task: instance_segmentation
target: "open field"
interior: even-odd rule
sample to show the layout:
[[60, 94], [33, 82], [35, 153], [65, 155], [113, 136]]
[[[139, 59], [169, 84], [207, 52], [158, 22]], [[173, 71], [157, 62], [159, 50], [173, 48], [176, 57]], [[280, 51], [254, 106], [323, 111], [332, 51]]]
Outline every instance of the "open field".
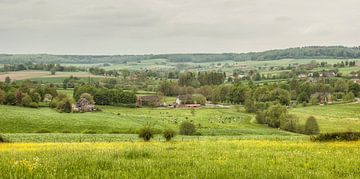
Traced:
[[[0, 81], [4, 81], [7, 76], [8, 76], [13, 80], [20, 80], [29, 79], [34, 80], [42, 78], [45, 79], [52, 78], [67, 78], [72, 75], [78, 77], [97, 77], [87, 72], [56, 72], [56, 74], [55, 75], [51, 75], [50, 72], [46, 71], [16, 71], [14, 72], [0, 73]], [[61, 82], [63, 82], [63, 79], [62, 80]]]
[[34, 109], [11, 106], [0, 106], [0, 112], [5, 115], [0, 116], [0, 120], [2, 124], [0, 127], [0, 133], [33, 133], [45, 129], [51, 132], [60, 132], [81, 133], [88, 130], [94, 131], [97, 133], [136, 133], [142, 126], [149, 125], [160, 131], [168, 128], [177, 129], [182, 121], [193, 121], [197, 126], [201, 135], [281, 135], [289, 135], [294, 136], [299, 135], [292, 133], [267, 127], [263, 125], [257, 124], [253, 121], [253, 115], [242, 112], [239, 112], [235, 109], [196, 109], [193, 116], [190, 109], [162, 109], [140, 108], [129, 108], [101, 106], [102, 112], [84, 113], [59, 113], [54, 110], [47, 108]]
[[85, 178], [356, 178], [360, 177], [360, 142], [339, 142], [323, 143], [301, 142], [257, 140], [228, 140], [223, 141], [177, 142], [133, 142], [111, 143], [28, 143], [0, 144], [0, 170], [5, 172], [0, 172], [0, 178], [72, 178], [76, 177]]
[[308, 117], [313, 116], [316, 118], [320, 128], [320, 132], [336, 132], [355, 131], [360, 132], [360, 115], [359, 111], [360, 107], [360, 104], [338, 104], [334, 105], [329, 105], [319, 106], [321, 105], [314, 106], [294, 108], [289, 112], [299, 117], [300, 121], [305, 124], [305, 121]]
[[[1, 123], [0, 132], [5, 133], [33, 133], [44, 128], [52, 132], [62, 132], [81, 133], [86, 130], [93, 130], [98, 133], [133, 133], [145, 125], [150, 125], [159, 130], [170, 128], [177, 129], [179, 125], [182, 121], [193, 121], [198, 127], [200, 132], [205, 135], [241, 135], [245, 134], [264, 135], [274, 134], [287, 135], [291, 133], [281, 131], [257, 124], [253, 120], [254, 115], [246, 113], [242, 110], [238, 112], [237, 109], [232, 108], [228, 109], [214, 109], [210, 108], [196, 109], [193, 116], [190, 109], [169, 109], [161, 108], [157, 109], [147, 108], [127, 108], [119, 107], [101, 106], [102, 112], [69, 114], [65, 113], [59, 113], [54, 110], [47, 108], [32, 109], [13, 106], [1, 106], [0, 111], [3, 115], [0, 118]], [[338, 104], [335, 105], [300, 107], [291, 109], [290, 113], [299, 117], [301, 124], [310, 116], [315, 116], [318, 120], [321, 132], [360, 131], [360, 117], [358, 111], [360, 104]], [[72, 90], [67, 90], [63, 92], [69, 93]]]

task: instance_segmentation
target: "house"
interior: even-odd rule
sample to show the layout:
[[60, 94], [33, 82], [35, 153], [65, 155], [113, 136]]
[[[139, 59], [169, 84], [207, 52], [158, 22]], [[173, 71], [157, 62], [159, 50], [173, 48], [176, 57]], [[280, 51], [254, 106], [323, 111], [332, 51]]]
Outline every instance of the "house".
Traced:
[[317, 92], [313, 94], [312, 93], [311, 98], [316, 98], [318, 99], [320, 104], [324, 104], [331, 103], [331, 94], [327, 92]]
[[95, 110], [95, 105], [89, 101], [85, 98], [81, 98], [81, 100], [80, 98], [74, 106], [73, 104], [73, 111], [78, 112], [90, 112]]
[[301, 78], [306, 78], [308, 76], [305, 74], [299, 74], [298, 77]]
[[360, 79], [352, 79], [353, 82], [359, 84], [360, 84]]
[[322, 72], [324, 73], [320, 73], [319, 76], [322, 77], [336, 77], [337, 75], [337, 73], [333, 72]]
[[137, 97], [136, 107], [137, 106], [138, 107], [146, 106], [159, 107], [161, 105], [160, 100], [161, 99], [157, 96], [141, 96]]
[[176, 103], [175, 101], [176, 105], [186, 104], [187, 103], [191, 103], [192, 99], [192, 95], [188, 94], [184, 95], [181, 95], [177, 96]]

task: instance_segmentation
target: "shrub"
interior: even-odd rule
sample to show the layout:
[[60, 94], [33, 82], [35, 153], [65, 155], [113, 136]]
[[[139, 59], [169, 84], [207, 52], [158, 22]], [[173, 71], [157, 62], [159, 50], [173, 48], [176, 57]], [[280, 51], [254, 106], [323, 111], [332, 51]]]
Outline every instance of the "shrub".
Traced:
[[9, 142], [6, 138], [1, 135], [0, 136], [0, 143], [2, 143]]
[[144, 128], [140, 129], [139, 134], [139, 138], [143, 138], [144, 141], [150, 141], [150, 139], [154, 137], [154, 130], [152, 128], [148, 127], [142, 127]]
[[34, 132], [36, 133], [51, 133], [51, 131], [47, 129], [40, 129], [36, 131]]
[[39, 107], [38, 103], [34, 102], [31, 102], [28, 107], [33, 108], [38, 108]]
[[98, 133], [94, 130], [90, 130], [89, 129], [85, 130], [81, 133], [86, 134], [94, 134]]
[[27, 94], [25, 94], [21, 100], [21, 104], [26, 107], [30, 107], [30, 103], [32, 103], [33, 102], [31, 97]]
[[251, 99], [246, 99], [245, 102], [244, 106], [246, 111], [246, 112], [251, 113], [252, 113], [256, 112], [257, 108], [256, 110], [256, 105], [254, 101]]
[[5, 101], [5, 92], [4, 91], [0, 89], [0, 104], [3, 104]]
[[196, 132], [196, 127], [193, 123], [186, 121], [184, 123], [183, 121], [181, 125], [180, 126], [180, 134], [183, 135], [194, 135]]
[[16, 103], [16, 101], [15, 92], [11, 91], [9, 93], [8, 91], [5, 95], [5, 102], [6, 104], [15, 105]]
[[319, 126], [315, 117], [311, 116], [307, 119], [307, 120], [305, 124], [305, 131], [304, 129], [305, 134], [311, 135], [318, 134], [319, 134], [320, 130], [319, 132]]
[[314, 141], [356, 141], [360, 139], [360, 132], [337, 132], [335, 133], [328, 133], [320, 134], [317, 136], [315, 136], [311, 137], [311, 140]]
[[80, 98], [84, 98], [89, 102], [92, 104], [94, 104], [95, 103], [92, 95], [88, 93], [85, 93], [81, 94]]
[[259, 111], [256, 113], [256, 118], [255, 116], [257, 123], [261, 124], [265, 124], [266, 123], [265, 112]]
[[283, 106], [279, 104], [277, 104], [270, 107], [269, 108], [266, 112], [266, 122], [270, 127], [279, 128], [280, 126], [280, 121], [284, 120], [284, 117], [285, 119], [287, 115], [287, 111], [286, 107]]
[[293, 132], [297, 132], [298, 118], [296, 116], [292, 115], [286, 115], [286, 117], [282, 119], [281, 124], [280, 122], [280, 127], [281, 129]]
[[175, 138], [176, 132], [175, 131], [171, 129], [168, 129], [163, 132], [163, 137], [167, 140], [165, 141], [170, 141], [174, 136]]

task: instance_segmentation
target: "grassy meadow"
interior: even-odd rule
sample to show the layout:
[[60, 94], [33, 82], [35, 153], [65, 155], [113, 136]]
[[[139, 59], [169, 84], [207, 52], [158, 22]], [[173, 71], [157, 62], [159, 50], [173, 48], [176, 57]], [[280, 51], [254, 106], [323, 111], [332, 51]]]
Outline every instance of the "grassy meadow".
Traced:
[[84, 113], [59, 113], [52, 109], [46, 108], [35, 109], [12, 106], [1, 106], [0, 111], [3, 115], [0, 116], [1, 125], [0, 126], [0, 133], [36, 133], [44, 131], [55, 133], [83, 133], [87, 131], [92, 131], [95, 133], [113, 133], [134, 134], [141, 128], [146, 125], [152, 126], [159, 131], [170, 128], [177, 130], [182, 121], [193, 121], [196, 125], [201, 135], [269, 135], [298, 135], [291, 133], [276, 129], [269, 128], [263, 125], [257, 124], [254, 120], [254, 115], [245, 113], [234, 108], [214, 109], [196, 109], [193, 114], [190, 109], [172, 109], [134, 108], [113, 107], [107, 106], [101, 106], [102, 112]]
[[259, 140], [227, 140], [225, 141], [175, 142], [133, 142], [111, 143], [20, 143], [0, 144], [0, 172], [0, 178], [122, 178], [356, 178], [360, 177], [360, 167], [359, 142], [316, 143], [308, 142], [299, 142]]

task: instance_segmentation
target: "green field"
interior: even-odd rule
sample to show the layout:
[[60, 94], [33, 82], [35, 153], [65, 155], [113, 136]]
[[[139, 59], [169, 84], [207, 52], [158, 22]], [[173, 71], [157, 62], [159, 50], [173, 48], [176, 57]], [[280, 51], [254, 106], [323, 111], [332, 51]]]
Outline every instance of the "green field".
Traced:
[[225, 141], [168, 142], [132, 142], [110, 143], [28, 143], [0, 144], [0, 172], [0, 178], [360, 178], [360, 167], [359, 142], [341, 142], [323, 143], [301, 142], [257, 140], [227, 140]]
[[[149, 108], [132, 108], [101, 106], [102, 112], [84, 113], [59, 113], [52, 109], [46, 107], [35, 109], [12, 106], [1, 106], [0, 109], [1, 114], [0, 119], [1, 123], [0, 128], [0, 133], [5, 133], [8, 137], [14, 141], [45, 141], [49, 142], [60, 141], [77, 141], [81, 140], [88, 141], [116, 141], [137, 140], [137, 136], [131, 134], [136, 134], [138, 130], [144, 126], [149, 125], [159, 132], [169, 128], [178, 130], [179, 126], [182, 121], [191, 121], [195, 123], [201, 136], [188, 139], [201, 140], [209, 139], [206, 136], [213, 136], [217, 139], [271, 139], [276, 138], [280, 139], [303, 138], [308, 138], [302, 135], [272, 128], [255, 123], [253, 114], [244, 113], [243, 109], [227, 108], [208, 108], [196, 109], [193, 115], [190, 109], [184, 109], [162, 108], [157, 109]], [[303, 125], [309, 116], [315, 116], [318, 120], [320, 128], [320, 132], [360, 131], [360, 117], [358, 112], [360, 104], [339, 104], [335, 105], [301, 107], [290, 109], [290, 113], [296, 115], [299, 119]], [[90, 135], [80, 134], [90, 132], [97, 135]], [[40, 132], [50, 133], [52, 134], [39, 134]], [[179, 136], [178, 140], [183, 140], [183, 137]], [[160, 135], [158, 140], [162, 140]]]
[[94, 131], [97, 133], [135, 133], [145, 125], [149, 125], [160, 131], [168, 128], [177, 129], [182, 121], [193, 121], [202, 135], [286, 135], [298, 135], [296, 134], [274, 129], [258, 124], [253, 121], [253, 115], [242, 112], [238, 112], [236, 109], [196, 109], [194, 116], [189, 109], [163, 109], [141, 108], [130, 108], [101, 106], [102, 112], [84, 113], [59, 113], [52, 109], [46, 108], [33, 109], [11, 106], [1, 106], [0, 112], [5, 115], [0, 116], [0, 120], [2, 124], [0, 127], [0, 133], [35, 133], [40, 130], [45, 129], [50, 132], [67, 133], [81, 133], [88, 130]]
[[289, 111], [298, 117], [303, 124], [305, 121], [308, 117], [313, 116], [317, 119], [320, 128], [320, 132], [336, 132], [355, 131], [360, 132], [360, 104], [338, 104], [334, 105], [330, 105], [320, 106], [321, 105], [295, 108]]

